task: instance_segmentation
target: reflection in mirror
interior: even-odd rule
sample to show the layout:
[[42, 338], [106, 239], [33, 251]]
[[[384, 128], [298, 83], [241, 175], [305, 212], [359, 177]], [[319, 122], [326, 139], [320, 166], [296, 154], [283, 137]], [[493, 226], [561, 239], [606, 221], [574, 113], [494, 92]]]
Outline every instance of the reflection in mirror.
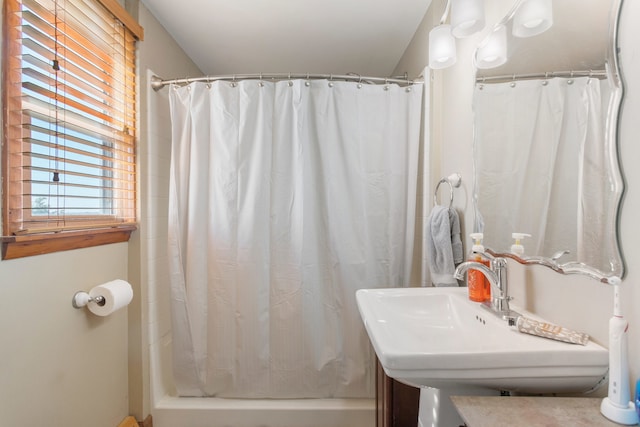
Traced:
[[[512, 232], [527, 233], [533, 235], [522, 242], [525, 248], [525, 261], [547, 265], [562, 273], [583, 273], [606, 282], [609, 276], [623, 276], [624, 270], [617, 234], [617, 218], [623, 187], [617, 152], [617, 119], [622, 92], [615, 52], [617, 21], [621, 0], [554, 0], [550, 27], [529, 37], [514, 36], [514, 20], [531, 0], [519, 2], [476, 51], [477, 72], [473, 104], [474, 112], [474, 205], [476, 209], [474, 231], [483, 231], [485, 245], [498, 253], [507, 253], [513, 242]], [[505, 38], [506, 52], [486, 55], [496, 39]], [[575, 10], [589, 10], [589, 14], [578, 14]]]

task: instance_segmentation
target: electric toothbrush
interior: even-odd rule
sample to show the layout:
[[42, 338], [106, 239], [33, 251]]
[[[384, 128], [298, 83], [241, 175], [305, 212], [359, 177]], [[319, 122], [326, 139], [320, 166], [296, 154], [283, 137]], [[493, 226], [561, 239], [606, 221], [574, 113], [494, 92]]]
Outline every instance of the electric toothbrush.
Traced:
[[628, 364], [627, 337], [628, 323], [623, 316], [620, 302], [619, 287], [621, 280], [617, 277], [611, 277], [608, 281], [614, 288], [614, 305], [613, 316], [609, 322], [609, 383], [608, 396], [603, 399], [600, 410], [605, 417], [617, 423], [627, 425], [635, 425], [639, 422], [634, 403], [630, 399], [630, 390]]

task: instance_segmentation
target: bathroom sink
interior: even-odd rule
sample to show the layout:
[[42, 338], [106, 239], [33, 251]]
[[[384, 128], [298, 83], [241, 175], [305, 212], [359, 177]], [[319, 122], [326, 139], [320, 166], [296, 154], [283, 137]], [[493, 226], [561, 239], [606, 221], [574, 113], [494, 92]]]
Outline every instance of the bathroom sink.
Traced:
[[[359, 311], [376, 354], [387, 375], [411, 386], [427, 386], [438, 388], [473, 386], [525, 393], [549, 393], [584, 392], [594, 389], [604, 382], [608, 369], [608, 350], [591, 341], [585, 346], [561, 342], [522, 333], [478, 304], [467, 299], [467, 288], [394, 288], [390, 289], [360, 289], [356, 294]], [[538, 320], [545, 320], [524, 310], [514, 307], [521, 315]]]

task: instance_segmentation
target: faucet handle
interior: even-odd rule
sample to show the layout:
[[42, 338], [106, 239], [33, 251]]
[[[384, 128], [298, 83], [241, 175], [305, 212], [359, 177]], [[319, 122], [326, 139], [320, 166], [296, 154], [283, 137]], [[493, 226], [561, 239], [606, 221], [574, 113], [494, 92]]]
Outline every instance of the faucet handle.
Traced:
[[507, 261], [506, 258], [497, 256], [489, 258], [491, 261], [491, 267], [493, 270], [502, 269], [506, 269], [507, 265]]

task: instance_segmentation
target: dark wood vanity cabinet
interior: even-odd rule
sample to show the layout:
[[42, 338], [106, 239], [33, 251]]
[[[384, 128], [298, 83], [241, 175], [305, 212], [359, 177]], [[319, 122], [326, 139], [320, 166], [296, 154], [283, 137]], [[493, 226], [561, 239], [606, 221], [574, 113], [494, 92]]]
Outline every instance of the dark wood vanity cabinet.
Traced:
[[414, 387], [410, 387], [387, 376], [379, 362], [377, 362], [376, 379], [376, 427], [417, 427], [419, 399], [419, 389]]

